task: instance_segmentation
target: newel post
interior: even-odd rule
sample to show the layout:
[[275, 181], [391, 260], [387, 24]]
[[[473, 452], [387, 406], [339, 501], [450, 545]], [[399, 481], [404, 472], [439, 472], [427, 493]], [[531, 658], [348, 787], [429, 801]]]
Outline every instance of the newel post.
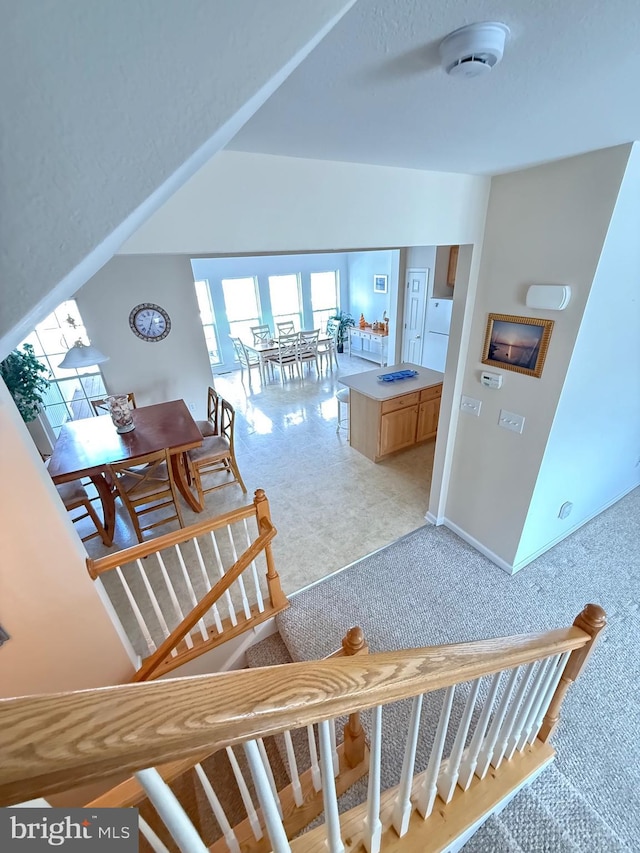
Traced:
[[[365, 733], [360, 721], [359, 711], [349, 715], [349, 719], [344, 728], [344, 757], [348, 766], [354, 768], [364, 760], [365, 748]], [[361, 654], [368, 654], [369, 649], [365, 641], [362, 629], [356, 626], [349, 629], [342, 641], [343, 656], [351, 656]]]
[[[267, 568], [266, 578], [269, 594], [271, 606], [276, 609], [283, 609], [288, 606], [288, 601], [281, 587], [280, 577], [275, 568], [275, 564], [270, 542], [265, 547], [265, 556]], [[259, 533], [263, 532], [263, 521], [264, 519], [271, 528], [273, 526], [271, 520], [269, 502], [263, 489], [256, 489], [253, 502], [256, 510], [256, 515]]]
[[583, 646], [573, 651], [570, 656], [560, 681], [552, 698], [538, 735], [538, 739], [544, 742], [548, 740], [558, 724], [560, 717], [560, 709], [566, 693], [570, 685], [575, 681], [582, 671], [594, 647], [598, 636], [606, 625], [606, 614], [603, 608], [595, 604], [588, 604], [574, 621], [573, 625], [590, 635], [591, 639]]

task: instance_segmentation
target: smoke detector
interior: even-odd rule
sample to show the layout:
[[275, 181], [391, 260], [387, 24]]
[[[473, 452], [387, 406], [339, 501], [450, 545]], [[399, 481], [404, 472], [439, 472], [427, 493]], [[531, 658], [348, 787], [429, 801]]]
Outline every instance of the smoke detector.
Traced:
[[502, 59], [506, 38], [510, 32], [507, 26], [498, 22], [485, 22], [470, 25], [457, 29], [444, 38], [439, 47], [443, 68], [450, 76], [465, 77], [473, 77], [486, 74]]

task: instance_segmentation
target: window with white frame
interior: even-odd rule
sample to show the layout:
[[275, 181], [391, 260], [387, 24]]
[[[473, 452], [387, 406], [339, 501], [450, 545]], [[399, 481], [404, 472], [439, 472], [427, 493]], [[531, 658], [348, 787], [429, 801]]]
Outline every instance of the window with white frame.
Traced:
[[326, 272], [314, 272], [310, 273], [311, 287], [311, 300], [313, 316], [313, 329], [320, 329], [322, 334], [326, 331], [328, 319], [337, 313], [339, 302], [338, 290], [339, 286], [338, 271], [328, 271]]
[[63, 369], [58, 366], [68, 350], [79, 339], [86, 343], [88, 338], [75, 300], [67, 300], [46, 317], [23, 342], [34, 346], [34, 354], [47, 370], [50, 387], [43, 395], [44, 413], [56, 437], [65, 422], [93, 416], [94, 412], [89, 399], [105, 397], [106, 391], [101, 372], [98, 366], [76, 369]]
[[287, 274], [285, 275], [274, 275], [268, 277], [271, 308], [274, 325], [274, 332], [276, 332], [279, 323], [289, 321], [293, 322], [296, 332], [302, 329], [302, 321], [300, 281], [298, 274]]
[[243, 277], [245, 278], [221, 279], [226, 314], [231, 336], [251, 340], [250, 328], [261, 323], [259, 303], [257, 289], [257, 283], [255, 277]]
[[221, 359], [217, 326], [208, 283], [206, 280], [195, 281], [195, 287], [201, 322], [202, 324], [210, 362], [212, 368], [221, 364]]

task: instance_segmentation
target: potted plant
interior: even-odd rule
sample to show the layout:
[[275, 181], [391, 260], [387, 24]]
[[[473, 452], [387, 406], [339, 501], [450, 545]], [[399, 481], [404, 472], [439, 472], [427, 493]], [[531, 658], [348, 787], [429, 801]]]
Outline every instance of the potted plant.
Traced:
[[22, 350], [16, 349], [9, 354], [0, 364], [0, 373], [25, 423], [29, 423], [37, 417], [43, 400], [42, 393], [49, 388], [50, 382], [43, 374], [47, 374], [47, 369], [37, 358], [34, 353], [34, 347], [30, 344], [24, 344]]
[[340, 310], [336, 314], [329, 318], [329, 321], [335, 321], [338, 325], [336, 336], [337, 351], [341, 353], [344, 351], [344, 342], [347, 335], [346, 331], [349, 326], [355, 326], [355, 319], [349, 314]]

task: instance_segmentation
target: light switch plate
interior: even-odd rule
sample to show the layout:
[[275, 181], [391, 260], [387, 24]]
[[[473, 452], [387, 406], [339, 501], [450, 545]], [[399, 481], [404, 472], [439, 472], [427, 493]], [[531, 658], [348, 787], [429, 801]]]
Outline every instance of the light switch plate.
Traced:
[[500, 410], [498, 425], [502, 427], [521, 434], [523, 431], [525, 417], [515, 413], [510, 412], [506, 410]]
[[481, 408], [481, 401], [467, 396], [463, 395], [461, 399], [460, 410], [468, 413], [477, 417], [479, 416]]

